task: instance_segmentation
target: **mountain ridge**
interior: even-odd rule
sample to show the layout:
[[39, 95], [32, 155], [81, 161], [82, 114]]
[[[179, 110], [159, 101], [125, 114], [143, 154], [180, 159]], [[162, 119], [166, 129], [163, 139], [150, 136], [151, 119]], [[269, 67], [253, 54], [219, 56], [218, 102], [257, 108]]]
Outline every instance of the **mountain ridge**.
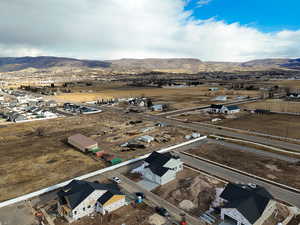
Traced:
[[147, 58], [143, 59], [125, 58], [113, 60], [89, 60], [63, 57], [47, 56], [43, 56], [33, 57], [27, 56], [25, 57], [0, 57], [0, 72], [11, 72], [25, 70], [29, 68], [41, 69], [62, 68], [82, 68], [101, 69], [109, 71], [117, 71], [138, 72], [150, 71], [173, 72], [186, 72], [191, 73], [217, 71], [236, 71], [282, 69], [300, 70], [300, 58], [293, 59], [287, 58], [278, 58], [260, 59], [243, 62], [221, 62], [205, 61], [195, 58]]

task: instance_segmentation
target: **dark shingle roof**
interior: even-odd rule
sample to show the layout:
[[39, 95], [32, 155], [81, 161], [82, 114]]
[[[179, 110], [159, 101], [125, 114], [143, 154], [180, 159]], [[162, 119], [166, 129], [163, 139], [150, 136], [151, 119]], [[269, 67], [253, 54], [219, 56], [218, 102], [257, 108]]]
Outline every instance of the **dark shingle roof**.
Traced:
[[168, 152], [166, 153], [159, 153], [155, 151], [151, 153], [145, 160], [147, 163], [158, 166], [164, 166], [164, 164], [165, 164], [172, 158], [174, 157], [169, 153]]
[[255, 223], [260, 216], [261, 216], [269, 202], [273, 197], [266, 189], [260, 186], [256, 186], [255, 188], [245, 185], [229, 183], [224, 190], [220, 196], [222, 198], [229, 202], [222, 208], [235, 208], [251, 223]]
[[114, 184], [103, 184], [84, 181], [77, 180], [73, 180], [61, 190], [56, 194], [58, 195], [60, 203], [68, 202], [69, 206], [69, 207], [73, 209], [92, 193], [95, 190], [107, 190], [114, 194], [115, 193], [120, 193], [118, 186]]
[[147, 168], [148, 168], [155, 174], [159, 176], [163, 176], [169, 169], [169, 168], [158, 166], [158, 167], [154, 165], [150, 164]]
[[213, 104], [212, 103], [211, 108], [216, 109], [220, 109], [224, 106], [223, 105], [217, 104]]
[[170, 169], [163, 166], [171, 159], [176, 157], [172, 156], [169, 152], [165, 153], [160, 153], [153, 151], [145, 160], [145, 162], [149, 163], [149, 166], [146, 168], [148, 168], [155, 174], [159, 176], [162, 176]]
[[235, 105], [231, 105], [233, 106], [227, 106], [227, 109], [230, 110], [235, 110], [239, 109], [239, 107]]

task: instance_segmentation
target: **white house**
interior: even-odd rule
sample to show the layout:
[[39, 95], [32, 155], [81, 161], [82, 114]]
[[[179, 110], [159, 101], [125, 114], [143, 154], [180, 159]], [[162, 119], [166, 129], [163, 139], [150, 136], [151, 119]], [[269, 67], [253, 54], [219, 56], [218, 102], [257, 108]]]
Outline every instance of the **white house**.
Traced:
[[143, 168], [144, 168], [142, 173], [144, 178], [161, 185], [165, 184], [177, 178], [176, 177], [177, 172], [182, 171], [183, 169], [183, 164], [180, 159], [179, 157], [172, 155], [169, 153], [164, 153], [152, 152], [144, 161]]
[[239, 107], [234, 105], [230, 106], [226, 106], [219, 104], [212, 104], [209, 109], [209, 112], [214, 113], [231, 114], [237, 113], [240, 112], [240, 108]]
[[125, 195], [121, 193], [117, 185], [113, 184], [103, 184], [78, 180], [74, 180], [57, 193], [59, 201], [58, 202], [58, 211], [60, 215], [65, 217], [69, 222], [72, 222], [95, 212], [98, 212], [104, 215], [104, 214], [109, 213], [125, 205], [126, 203], [125, 199]]
[[245, 185], [239, 184], [229, 183], [219, 197], [223, 200], [224, 204], [221, 208], [221, 219], [227, 219], [233, 221], [235, 221], [237, 225], [260, 225], [264, 223], [270, 216], [272, 216], [276, 208], [276, 201], [273, 200], [273, 196], [264, 188], [260, 186]]

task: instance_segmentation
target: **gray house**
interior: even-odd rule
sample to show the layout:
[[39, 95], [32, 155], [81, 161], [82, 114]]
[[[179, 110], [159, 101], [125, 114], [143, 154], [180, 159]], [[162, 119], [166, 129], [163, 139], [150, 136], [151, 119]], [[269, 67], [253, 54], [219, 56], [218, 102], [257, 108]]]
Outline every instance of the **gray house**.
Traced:
[[271, 216], [272, 216], [276, 208], [276, 201], [274, 201], [272, 195], [264, 188], [260, 186], [252, 185], [248, 185], [229, 183], [219, 197], [224, 200], [224, 204], [221, 208], [221, 219], [225, 219], [230, 220], [234, 222], [238, 225], [261, 225]]
[[163, 153], [153, 152], [144, 160], [144, 164], [143, 177], [146, 179], [158, 184], [162, 185], [167, 183], [175, 179], [176, 179], [176, 173], [183, 170], [183, 164], [178, 156], [175, 156], [169, 153]]

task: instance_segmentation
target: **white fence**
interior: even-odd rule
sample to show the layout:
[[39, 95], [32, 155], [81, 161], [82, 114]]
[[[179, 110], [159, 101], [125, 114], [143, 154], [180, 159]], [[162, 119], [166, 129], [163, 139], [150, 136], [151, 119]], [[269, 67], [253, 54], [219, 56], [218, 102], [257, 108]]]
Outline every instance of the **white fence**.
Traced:
[[[46, 193], [60, 188], [65, 186], [73, 180], [73, 179], [82, 180], [101, 174], [105, 172], [113, 170], [118, 168], [124, 166], [134, 163], [143, 159], [149, 156], [151, 153], [146, 154], [146, 155], [120, 163], [119, 164], [95, 171], [72, 179], [40, 190], [12, 199], [5, 201], [0, 203], [0, 208], [23, 201], [27, 200], [34, 197], [41, 195]], [[183, 146], [188, 145], [193, 143], [207, 138], [207, 136], [203, 136], [186, 142], [185, 142], [172, 146], [159, 150], [160, 153], [166, 152]]]

